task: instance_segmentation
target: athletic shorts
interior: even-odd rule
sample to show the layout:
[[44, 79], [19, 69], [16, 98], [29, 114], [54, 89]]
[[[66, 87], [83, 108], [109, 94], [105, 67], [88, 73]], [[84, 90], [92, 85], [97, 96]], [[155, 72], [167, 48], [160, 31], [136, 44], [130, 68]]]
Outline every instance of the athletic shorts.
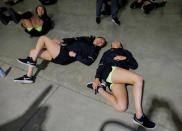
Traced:
[[45, 22], [44, 21], [43, 25], [37, 28], [32, 27], [28, 28], [25, 28], [25, 32], [26, 32], [32, 36], [40, 36], [46, 34], [48, 32], [49, 28]]
[[67, 47], [61, 46], [60, 47], [60, 51], [57, 57], [51, 60], [51, 62], [56, 63], [54, 64], [59, 64], [64, 65], [68, 64], [76, 60], [75, 59], [74, 57], [70, 57], [69, 55], [69, 51], [65, 48]]
[[113, 83], [112, 82], [111, 77], [113, 72], [116, 68], [116, 66], [105, 65], [104, 67], [101, 75], [103, 80], [106, 82], [109, 88], [110, 90], [111, 88]]

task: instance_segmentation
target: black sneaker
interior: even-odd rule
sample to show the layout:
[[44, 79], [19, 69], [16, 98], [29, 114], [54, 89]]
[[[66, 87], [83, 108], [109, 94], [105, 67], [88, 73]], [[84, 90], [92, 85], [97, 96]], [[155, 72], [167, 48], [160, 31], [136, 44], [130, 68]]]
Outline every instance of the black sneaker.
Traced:
[[117, 17], [116, 18], [112, 18], [112, 22], [113, 22], [118, 25], [120, 25], [120, 22]]
[[13, 81], [16, 82], [27, 84], [34, 83], [34, 81], [33, 77], [29, 77], [26, 75], [23, 76], [18, 78], [13, 79], [15, 80]]
[[7, 19], [7, 15], [6, 17], [3, 13], [2, 15], [0, 11], [0, 21], [5, 25], [7, 25], [9, 22], [8, 17]]
[[[97, 90], [95, 90], [95, 94], [97, 94], [99, 89], [104, 89], [106, 92], [106, 88], [105, 84], [101, 83], [101, 85], [97, 87]], [[93, 89], [93, 85], [92, 87], [93, 82], [91, 82], [87, 84], [87, 87], [91, 89]]]
[[16, 24], [19, 23], [20, 19], [21, 19], [19, 14], [18, 14], [13, 10], [15, 9], [10, 8], [8, 11], [11, 16], [13, 20]]
[[141, 8], [143, 4], [143, 2], [139, 3], [136, 1], [134, 1], [134, 2], [130, 4], [130, 8], [132, 9]]
[[134, 123], [143, 127], [147, 129], [155, 129], [156, 126], [154, 122], [150, 121], [143, 113], [143, 116], [139, 119], [138, 120], [135, 113], [133, 120]]
[[100, 24], [101, 20], [101, 18], [100, 17], [96, 17], [96, 23], [99, 24]]
[[20, 58], [16, 60], [19, 62], [19, 63], [33, 67], [36, 67], [36, 62], [31, 59], [33, 58], [30, 57], [25, 58], [27, 59], [20, 59]]

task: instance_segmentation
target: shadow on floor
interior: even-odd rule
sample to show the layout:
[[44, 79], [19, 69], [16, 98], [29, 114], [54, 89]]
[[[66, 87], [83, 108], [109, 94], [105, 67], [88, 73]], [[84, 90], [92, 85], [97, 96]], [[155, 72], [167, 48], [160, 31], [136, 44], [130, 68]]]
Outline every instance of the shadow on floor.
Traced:
[[171, 103], [166, 100], [162, 98], [160, 98], [154, 97], [152, 100], [151, 105], [147, 113], [147, 114], [149, 118], [154, 114], [152, 113], [157, 112], [157, 110], [162, 108], [168, 111], [168, 113], [170, 117], [169, 121], [173, 122], [175, 126], [176, 130], [177, 131], [181, 131], [182, 127], [182, 119], [180, 118], [181, 116], [181, 114], [175, 110], [175, 109], [172, 105]]
[[[167, 100], [155, 97], [152, 100], [151, 104], [147, 113], [146, 113], [149, 118], [154, 114], [152, 113], [157, 113], [158, 109], [164, 108], [163, 109], [167, 110], [170, 117], [169, 121], [174, 123], [176, 129], [174, 130], [177, 131], [181, 131], [182, 127], [182, 123], [181, 114], [175, 110], [175, 109], [170, 102], [167, 101]], [[112, 125], [118, 125], [123, 128], [123, 127], [131, 131], [137, 131], [135, 130], [141, 131], [145, 131], [145, 129], [143, 127], [139, 126], [138, 129], [135, 129], [126, 124], [123, 123], [123, 122], [115, 120], [109, 120], [107, 121], [106, 121], [102, 124], [100, 130], [98, 131], [105, 131], [103, 130], [107, 127], [105, 126]]]
[[13, 67], [9, 67], [5, 72], [7, 77], [7, 75], [8, 75], [12, 68]]
[[44, 70], [48, 67], [49, 61], [43, 60], [38, 66], [37, 64], [37, 68], [38, 68], [35, 74], [34, 75], [34, 81], [38, 75], [42, 69], [43, 70]]
[[22, 131], [24, 128], [35, 115], [41, 110], [39, 119], [38, 121], [33, 121], [35, 122], [31, 125], [38, 125], [38, 127], [36, 126], [31, 128], [34, 128], [29, 130], [34, 131], [44, 131], [43, 128], [43, 123], [46, 119], [47, 113], [49, 109], [49, 107], [47, 106], [40, 106], [41, 103], [44, 99], [49, 93], [52, 89], [53, 88], [51, 84], [50, 86], [48, 86], [34, 102], [27, 110], [24, 114], [23, 114], [17, 118], [15, 118], [15, 119], [8, 122], [2, 125], [0, 125], [0, 131]]
[[106, 128], [107, 127], [110, 125], [115, 125], [116, 127], [116, 125], [120, 127], [122, 127], [122, 130], [124, 128], [128, 130], [126, 131], [135, 131], [137, 130], [124, 123], [120, 121], [114, 120], [108, 120], [104, 122], [101, 126], [99, 130], [100, 131], [104, 131]]

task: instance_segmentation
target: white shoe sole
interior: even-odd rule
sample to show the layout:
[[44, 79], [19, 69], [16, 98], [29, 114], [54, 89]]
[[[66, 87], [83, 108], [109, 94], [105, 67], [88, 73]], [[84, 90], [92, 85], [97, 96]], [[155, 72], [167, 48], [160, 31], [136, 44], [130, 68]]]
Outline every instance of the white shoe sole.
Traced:
[[150, 130], [154, 130], [156, 128], [156, 124], [155, 127], [151, 128], [148, 128], [139, 123], [134, 120], [132, 121], [137, 125], [141, 126], [146, 129]]
[[121, 24], [117, 24], [112, 18], [112, 22], [117, 25], [119, 26]]
[[14, 80], [14, 82], [16, 82], [24, 84], [29, 84], [33, 83], [33, 81], [23, 80], [24, 81], [20, 80]]
[[24, 63], [17, 59], [18, 62], [24, 65], [26, 65], [32, 67], [36, 67], [36, 66]]

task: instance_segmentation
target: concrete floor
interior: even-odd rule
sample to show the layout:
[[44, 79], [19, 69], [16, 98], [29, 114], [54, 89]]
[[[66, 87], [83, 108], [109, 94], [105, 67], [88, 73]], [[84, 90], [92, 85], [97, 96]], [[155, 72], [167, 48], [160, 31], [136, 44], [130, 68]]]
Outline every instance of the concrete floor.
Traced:
[[[158, 124], [156, 131], [181, 131], [182, 127], [182, 98], [181, 94], [182, 90], [182, 43], [182, 0], [169, 0], [166, 7], [155, 10], [148, 15], [144, 14], [141, 10], [131, 10], [129, 7], [130, 1], [119, 11], [119, 19], [122, 21], [120, 26], [114, 25], [111, 21], [111, 17], [103, 17], [100, 25], [95, 24], [95, 0], [58, 0], [56, 5], [47, 6], [47, 11], [55, 22], [55, 27], [46, 35], [52, 38], [61, 39], [65, 37], [82, 36], [92, 35], [105, 37], [109, 44], [102, 50], [94, 64], [88, 67], [78, 62], [65, 66], [39, 61], [39, 67], [35, 72], [37, 78], [36, 83], [27, 85], [23, 84], [14, 83], [13, 79], [26, 73], [27, 67], [17, 63], [16, 59], [20, 57], [26, 57], [31, 49], [35, 47], [36, 42], [38, 38], [31, 38], [23, 31], [22, 27], [11, 22], [6, 26], [0, 23], [0, 67], [9, 72], [6, 78], [0, 78], [0, 131], [98, 131], [103, 122], [111, 119], [119, 121], [125, 124], [129, 128], [142, 131], [145, 130], [138, 127], [132, 123], [132, 118], [135, 111], [134, 108], [131, 94], [132, 88], [128, 86], [129, 100], [129, 106], [127, 112], [123, 113], [115, 112], [106, 101], [99, 95], [94, 96], [94, 92], [86, 88], [86, 83], [94, 80], [95, 72], [99, 61], [104, 51], [110, 48], [112, 40], [119, 40], [123, 42], [124, 47], [132, 52], [139, 64], [139, 68], [135, 71], [143, 76], [145, 80], [145, 86], [143, 100], [143, 104], [144, 112], [153, 120]], [[40, 3], [35, 0], [24, 0], [23, 2], [13, 6], [14, 9], [23, 11], [27, 9], [33, 9]], [[104, 131], [127, 131], [128, 129], [121, 126], [110, 124]], [[1, 1], [0, 6], [5, 6]]]

